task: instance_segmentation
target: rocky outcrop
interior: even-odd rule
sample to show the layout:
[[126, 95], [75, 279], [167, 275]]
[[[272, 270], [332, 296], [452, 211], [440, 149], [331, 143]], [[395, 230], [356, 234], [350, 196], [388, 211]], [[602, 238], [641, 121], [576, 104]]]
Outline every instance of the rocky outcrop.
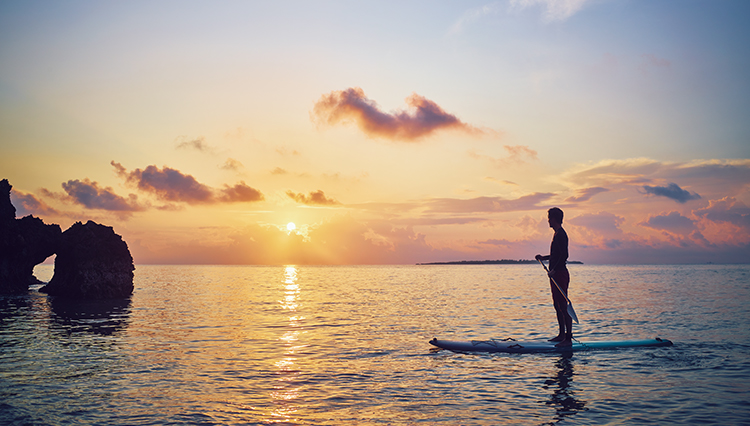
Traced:
[[57, 224], [47, 225], [41, 220], [30, 215], [19, 219], [14, 218], [16, 211], [10, 200], [11, 185], [3, 179], [0, 183], [0, 294], [17, 294], [27, 292], [31, 283], [38, 282], [33, 275], [34, 266], [42, 262], [51, 255], [56, 254], [54, 275], [50, 283], [40, 290], [60, 297], [80, 299], [113, 299], [130, 297], [133, 290], [133, 260], [126, 243], [112, 228], [90, 221], [85, 224], [78, 222], [63, 233]]
[[54, 276], [48, 284], [39, 290], [53, 295], [79, 299], [109, 299], [124, 298], [130, 296], [133, 290], [133, 261], [125, 241], [110, 227], [88, 221], [85, 225], [78, 221], [63, 233], [56, 255]]
[[7, 179], [0, 180], [0, 226], [1, 226], [11, 221], [15, 220], [16, 210], [12, 203], [10, 199], [10, 194], [12, 187]]
[[12, 186], [5, 179], [0, 182], [0, 294], [18, 294], [28, 291], [28, 285], [39, 281], [33, 276], [34, 266], [42, 262], [55, 253], [62, 233], [59, 225], [51, 224], [46, 224], [40, 219], [30, 215], [20, 219], [15, 218], [15, 209], [10, 200], [10, 193]]

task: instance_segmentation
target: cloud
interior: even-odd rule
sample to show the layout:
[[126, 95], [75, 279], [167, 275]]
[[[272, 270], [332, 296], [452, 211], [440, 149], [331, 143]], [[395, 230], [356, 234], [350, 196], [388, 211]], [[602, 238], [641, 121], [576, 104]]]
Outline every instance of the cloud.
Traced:
[[310, 192], [307, 196], [302, 193], [295, 193], [292, 191], [287, 191], [286, 194], [288, 196], [292, 199], [299, 203], [307, 205], [325, 205], [329, 206], [336, 205], [340, 205], [341, 203], [332, 198], [327, 198], [322, 190]]
[[292, 150], [284, 146], [280, 147], [277, 147], [275, 151], [280, 155], [284, 157], [291, 156], [301, 156], [300, 152], [296, 150]]
[[537, 210], [542, 208], [541, 203], [556, 195], [552, 193], [534, 193], [511, 200], [498, 197], [478, 197], [470, 199], [464, 199], [442, 198], [430, 200], [427, 203], [431, 211], [435, 212], [454, 213], [484, 212], [503, 212], [516, 211]]
[[[531, 258], [542, 247], [548, 247], [550, 235], [546, 234], [541, 238], [515, 240], [501, 236], [489, 236], [475, 240], [442, 245], [409, 226], [394, 225], [391, 220], [359, 220], [349, 214], [343, 214], [321, 223], [309, 224], [308, 237], [287, 232], [284, 227], [253, 225], [237, 229], [227, 227], [197, 228], [177, 235], [162, 229], [155, 229], [139, 238], [134, 236], [126, 238], [137, 263], [178, 264], [202, 263], [225, 264], [311, 264], [409, 264], [438, 261], [513, 258]], [[728, 262], [745, 263], [750, 246], [746, 241], [735, 244], [715, 244], [709, 247], [695, 231], [687, 239], [668, 241], [633, 239], [630, 235], [621, 233], [613, 238], [603, 239], [598, 244], [588, 244], [588, 240], [579, 234], [581, 228], [574, 226], [566, 228], [571, 238], [571, 257], [588, 263], [611, 264], [635, 264]], [[600, 225], [621, 223], [621, 219], [597, 213]]]
[[480, 244], [498, 246], [511, 247], [515, 245], [515, 242], [510, 241], [505, 239], [490, 239], [486, 240], [477, 242]]
[[488, 219], [480, 217], [448, 216], [450, 217], [423, 217], [400, 219], [392, 219], [391, 222], [396, 224], [412, 226], [429, 226], [452, 225], [463, 225], [472, 223], [483, 222]]
[[651, 181], [646, 177], [654, 175], [664, 170], [665, 164], [646, 158], [633, 158], [635, 159], [615, 160], [603, 160], [597, 163], [590, 165], [582, 165], [575, 167], [566, 174], [563, 178], [570, 181], [575, 184], [582, 185], [604, 186], [612, 184], [624, 183], [641, 182], [641, 183]]
[[646, 220], [640, 223], [640, 225], [659, 230], [663, 230], [675, 233], [687, 233], [695, 230], [695, 225], [693, 221], [677, 212], [674, 212], [664, 215], [651, 216]]
[[489, 177], [485, 177], [485, 181], [486, 180], [502, 184], [507, 185], [517, 186], [519, 185], [515, 182], [507, 180], [501, 180], [493, 177], [487, 176]]
[[746, 204], [731, 197], [726, 197], [720, 200], [711, 200], [708, 207], [692, 212], [697, 216], [705, 218], [715, 222], [721, 222], [730, 223], [739, 227], [750, 230], [750, 209]]
[[518, 9], [522, 10], [530, 7], [541, 6], [544, 8], [543, 19], [548, 22], [555, 21], [564, 21], [580, 11], [588, 0], [510, 0], [511, 9]]
[[203, 152], [209, 151], [212, 149], [205, 143], [205, 137], [201, 136], [194, 139], [189, 140], [185, 137], [178, 137], [177, 139], [181, 141], [177, 144], [176, 149], [194, 149]]
[[593, 213], [583, 214], [568, 220], [572, 224], [593, 230], [608, 235], [622, 234], [620, 227], [625, 221], [625, 218], [608, 212], [599, 212], [597, 213]]
[[146, 209], [137, 203], [137, 198], [133, 193], [127, 199], [114, 193], [112, 188], [108, 187], [103, 188], [99, 187], [98, 183], [85, 179], [82, 181], [75, 179], [61, 184], [63, 188], [73, 202], [84, 206], [90, 209], [98, 209], [119, 212], [132, 212]]
[[576, 246], [587, 249], [596, 249], [607, 250], [622, 249], [634, 244], [637, 237], [632, 234], [627, 234], [619, 227], [627, 221], [624, 217], [607, 212], [599, 212], [597, 213], [586, 213], [567, 220], [569, 224], [574, 225], [573, 229], [568, 230], [571, 240]]
[[504, 149], [509, 152], [509, 158], [514, 161], [518, 161], [524, 156], [528, 157], [534, 160], [538, 159], [537, 156], [538, 155], [537, 151], [530, 148], [526, 146], [518, 145], [512, 146], [504, 145]]
[[691, 193], [686, 190], [684, 190], [674, 183], [670, 183], [665, 187], [644, 185], [643, 188], [647, 194], [665, 197], [672, 199], [680, 203], [685, 203], [688, 201], [702, 198], [696, 193]]
[[480, 154], [473, 150], [468, 150], [468, 155], [472, 158], [479, 160], [487, 159], [497, 168], [504, 168], [513, 164], [525, 164], [527, 160], [538, 160], [538, 154], [536, 150], [532, 149], [527, 146], [519, 145], [512, 146], [508, 145], [504, 145], [503, 147], [508, 153], [508, 157], [501, 157], [497, 158], [486, 155]]
[[275, 169], [271, 171], [271, 174], [274, 175], [285, 175], [289, 173], [288, 171], [282, 168], [278, 167], [275, 168]]
[[182, 201], [190, 204], [209, 203], [214, 200], [213, 191], [207, 186], [198, 182], [193, 176], [184, 174], [177, 170], [165, 166], [160, 170], [157, 166], [151, 165], [142, 170], [136, 169], [128, 173], [123, 166], [113, 161], [111, 163], [116, 169], [118, 176], [125, 178], [127, 182], [134, 185], [142, 191], [156, 195], [159, 199], [167, 201]]
[[221, 190], [218, 199], [219, 201], [228, 203], [237, 202], [252, 202], [265, 200], [263, 194], [259, 191], [245, 184], [244, 180], [239, 183], [232, 186], [225, 185], [225, 188]]
[[226, 170], [234, 171], [238, 171], [244, 168], [243, 164], [239, 161], [232, 158], [227, 158], [226, 162], [221, 166], [220, 167], [221, 169]]
[[499, 4], [496, 2], [470, 9], [464, 12], [458, 20], [452, 25], [448, 31], [448, 35], [454, 35], [463, 32], [464, 27], [488, 15], [497, 13], [499, 10]]
[[[535, 7], [539, 7], [543, 8], [543, 19], [545, 22], [560, 21], [564, 21], [580, 11], [589, 0], [510, 0], [507, 10], [511, 12], [518, 10], [519, 11]], [[500, 2], [496, 1], [466, 10], [450, 27], [447, 32], [447, 36], [452, 36], [462, 33], [467, 27], [484, 18], [491, 15], [495, 15], [503, 11]]]
[[127, 182], [144, 192], [152, 194], [161, 200], [172, 202], [184, 202], [190, 204], [207, 204], [225, 202], [259, 201], [265, 199], [259, 191], [248, 186], [243, 182], [230, 187], [225, 185], [224, 189], [216, 190], [199, 182], [192, 176], [166, 166], [160, 169], [156, 166], [151, 165], [142, 170], [138, 169], [128, 172], [121, 164], [111, 161], [112, 166], [116, 168], [116, 173]]
[[587, 201], [597, 194], [609, 191], [608, 189], [600, 187], [592, 187], [590, 188], [580, 189], [576, 191], [576, 195], [574, 195], [569, 197], [564, 201], [569, 202], [583, 202]]
[[428, 243], [424, 234], [415, 232], [411, 227], [395, 227], [388, 221], [360, 222], [347, 215], [343, 215], [327, 221], [309, 226], [308, 237], [274, 226], [251, 225], [241, 229], [197, 229], [176, 241], [173, 236], [164, 234], [150, 235], [148, 240], [134, 240], [132, 251], [137, 263], [170, 263], [179, 264], [202, 263], [226, 264], [399, 264], [458, 259], [461, 254], [453, 250], [436, 248]]
[[31, 214], [42, 215], [57, 215], [61, 213], [37, 198], [32, 194], [13, 190], [10, 195], [11, 201], [16, 208], [16, 217], [23, 217]]
[[639, 67], [643, 74], [649, 74], [649, 69], [669, 69], [671, 66], [671, 62], [663, 58], [660, 58], [652, 54], [644, 54], [642, 56], [643, 60]]
[[697, 187], [703, 185], [720, 186], [725, 195], [732, 195], [743, 191], [746, 186], [746, 182], [750, 182], [750, 159], [718, 160], [704, 160], [688, 162], [662, 162], [646, 158], [634, 158], [621, 160], [603, 160], [594, 164], [578, 165], [561, 176], [562, 180], [567, 181], [575, 185], [597, 186], [608, 187], [615, 184], [636, 185], [640, 186], [656, 180], [661, 181], [673, 181], [687, 182], [691, 185]]
[[361, 88], [355, 87], [340, 91], [333, 91], [322, 96], [315, 105], [311, 114], [311, 118], [318, 123], [332, 126], [341, 123], [353, 122], [368, 136], [385, 138], [393, 140], [412, 141], [428, 136], [438, 130], [445, 129], [456, 129], [472, 134], [482, 134], [482, 131], [459, 120], [455, 115], [449, 114], [434, 102], [427, 99], [415, 93], [406, 98], [406, 102], [413, 112], [398, 111], [391, 114], [382, 112], [375, 101], [368, 99]]

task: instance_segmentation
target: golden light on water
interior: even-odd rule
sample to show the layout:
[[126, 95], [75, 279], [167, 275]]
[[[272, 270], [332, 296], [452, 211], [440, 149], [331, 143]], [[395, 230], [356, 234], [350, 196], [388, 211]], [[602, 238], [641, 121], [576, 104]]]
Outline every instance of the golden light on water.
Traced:
[[[288, 328], [278, 339], [286, 348], [284, 355], [275, 364], [278, 370], [277, 384], [274, 386], [275, 390], [270, 395], [276, 406], [271, 413], [273, 423], [277, 421], [288, 422], [295, 421], [294, 414], [298, 411], [295, 401], [299, 399], [299, 387], [291, 384], [300, 373], [295, 366], [296, 351], [299, 347], [298, 342], [301, 332], [298, 328], [305, 317], [297, 314], [299, 303], [300, 287], [297, 281], [297, 269], [293, 266], [287, 266], [284, 270], [284, 279], [281, 287], [282, 295], [279, 304], [281, 308], [290, 312], [288, 319]], [[286, 228], [291, 232], [296, 228], [295, 224], [290, 222]]]

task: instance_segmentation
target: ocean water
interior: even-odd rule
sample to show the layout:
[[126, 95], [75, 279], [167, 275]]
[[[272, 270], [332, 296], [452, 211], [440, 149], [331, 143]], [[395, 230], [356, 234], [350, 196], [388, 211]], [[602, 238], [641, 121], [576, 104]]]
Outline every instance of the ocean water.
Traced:
[[[638, 348], [558, 354], [463, 354], [432, 349], [427, 340], [434, 337], [457, 340], [498, 338], [547, 339], [557, 332], [547, 278], [539, 265], [474, 265], [466, 266], [276, 266], [137, 266], [134, 295], [127, 301], [71, 302], [46, 296], [33, 289], [26, 296], [0, 297], [0, 424], [7, 425], [406, 425], [410, 424], [491, 425], [750, 424], [750, 265], [650, 266], [605, 266], [571, 265], [571, 298], [582, 324], [574, 326], [579, 340], [606, 340], [663, 337], [675, 342], [671, 348]], [[52, 266], [39, 266], [35, 273], [42, 280], [51, 278]]]

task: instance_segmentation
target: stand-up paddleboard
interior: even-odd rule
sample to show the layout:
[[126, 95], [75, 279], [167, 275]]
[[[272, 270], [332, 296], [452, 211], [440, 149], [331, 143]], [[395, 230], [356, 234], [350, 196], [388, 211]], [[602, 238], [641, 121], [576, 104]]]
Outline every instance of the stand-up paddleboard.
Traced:
[[659, 338], [640, 340], [598, 341], [581, 342], [574, 339], [572, 346], [556, 347], [555, 342], [539, 341], [518, 341], [511, 339], [494, 339], [478, 341], [457, 341], [439, 340], [434, 338], [429, 343], [440, 348], [458, 352], [494, 352], [519, 353], [561, 352], [595, 350], [624, 348], [670, 346], [674, 343], [668, 340]]

